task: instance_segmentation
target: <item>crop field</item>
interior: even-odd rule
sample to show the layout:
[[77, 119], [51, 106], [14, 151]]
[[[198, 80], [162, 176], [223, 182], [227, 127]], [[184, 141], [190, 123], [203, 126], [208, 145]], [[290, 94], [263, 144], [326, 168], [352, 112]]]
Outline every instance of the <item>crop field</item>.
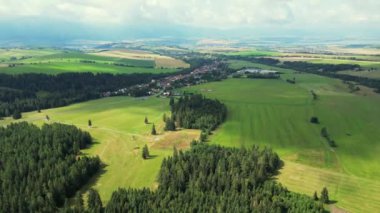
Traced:
[[278, 52], [265, 51], [257, 50], [242, 50], [244, 51], [230, 52], [226, 53], [226, 55], [237, 56], [269, 56], [277, 56], [282, 54]]
[[[132, 59], [112, 57], [104, 56], [100, 56], [78, 52], [71, 51], [57, 53], [42, 55], [37, 55], [25, 58], [26, 59], [21, 58], [13, 61], [3, 62], [0, 67], [0, 73], [16, 74], [25, 73], [39, 73], [56, 74], [66, 72], [89, 72], [100, 73], [100, 72], [117, 74], [126, 73], [165, 73], [178, 71], [176, 68], [166, 68], [156, 67], [156, 64], [154, 60], [142, 59]], [[8, 66], [8, 64], [16, 64], [12, 67]]]
[[[164, 132], [162, 118], [165, 111], [169, 116], [169, 100], [155, 97], [147, 98], [111, 97], [82, 103], [60, 108], [45, 110], [40, 113], [34, 112], [24, 113], [22, 121], [26, 121], [35, 123], [39, 125], [45, 123], [58, 122], [76, 125], [84, 130], [89, 131], [95, 140], [95, 144], [84, 151], [84, 154], [93, 156], [98, 155], [105, 165], [104, 169], [81, 191], [85, 192], [88, 188], [92, 187], [98, 190], [103, 201], [107, 202], [110, 198], [113, 191], [120, 187], [130, 187], [139, 188], [143, 187], [156, 188], [156, 177], [163, 159], [165, 157], [172, 154], [173, 146], [180, 148], [188, 148], [191, 141], [198, 138], [200, 133], [196, 130], [181, 130], [174, 132]], [[148, 144], [150, 153], [152, 158], [144, 161], [141, 156], [141, 149], [144, 144]], [[150, 134], [153, 122], [159, 134], [154, 137]], [[6, 125], [14, 120], [8, 119], [0, 121], [0, 125]], [[93, 127], [89, 128], [86, 124], [91, 119]], [[150, 124], [144, 124], [145, 115], [149, 120]], [[50, 116], [50, 121], [45, 120], [46, 115]]]
[[[337, 201], [336, 206], [355, 212], [376, 212], [380, 207], [380, 199], [376, 195], [380, 193], [380, 182], [378, 178], [380, 174], [379, 155], [377, 154], [380, 150], [380, 132], [376, 130], [380, 124], [380, 96], [376, 95], [366, 96], [349, 93], [345, 85], [337, 80], [309, 74], [295, 74], [287, 70], [281, 69], [284, 73], [281, 80], [233, 79], [191, 87], [187, 90], [203, 94], [209, 97], [218, 99], [225, 103], [230, 111], [226, 122], [218, 129], [210, 139], [211, 143], [215, 143], [227, 146], [247, 147], [256, 144], [272, 147], [284, 160], [285, 164], [278, 177], [279, 181], [290, 189], [310, 195], [315, 191], [320, 191], [323, 186], [327, 186], [333, 200]], [[323, 126], [327, 128], [330, 135], [336, 142], [338, 147], [334, 148], [329, 147], [325, 139], [321, 137], [321, 130]], [[246, 62], [236, 61], [231, 66], [236, 67], [254, 65]], [[317, 116], [321, 124], [311, 124], [309, 119], [313, 116]], [[287, 83], [283, 79], [296, 77], [296, 85]], [[313, 100], [310, 90], [312, 90], [318, 95], [319, 99]], [[265, 65], [264, 69], [272, 69]]]
[[109, 51], [105, 51], [94, 53], [92, 54], [94, 55], [112, 57], [127, 59], [142, 60], [147, 60], [154, 61], [157, 68], [185, 68], [189, 67], [189, 64], [185, 63], [184, 61], [167, 56], [165, 56], [149, 52], [143, 51], [118, 50], [111, 50]]
[[23, 58], [35, 57], [39, 56], [43, 56], [58, 53], [62, 51], [51, 49], [1, 49], [0, 47], [0, 62], [10, 61], [17, 60]]

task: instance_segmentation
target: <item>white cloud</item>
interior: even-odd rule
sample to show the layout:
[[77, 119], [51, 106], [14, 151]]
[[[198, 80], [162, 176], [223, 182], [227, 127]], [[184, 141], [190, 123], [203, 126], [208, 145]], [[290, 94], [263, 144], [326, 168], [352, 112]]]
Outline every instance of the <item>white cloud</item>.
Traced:
[[346, 26], [354, 24], [380, 26], [380, 1], [376, 0], [68, 0], [64, 1], [56, 0], [0, 0], [0, 20], [18, 17], [31, 17], [56, 18], [71, 21], [97, 25], [105, 24], [110, 25], [124, 25], [145, 23], [172, 24], [221, 28], [238, 27], [292, 27], [299, 28], [311, 26], [319, 27], [328, 26]]

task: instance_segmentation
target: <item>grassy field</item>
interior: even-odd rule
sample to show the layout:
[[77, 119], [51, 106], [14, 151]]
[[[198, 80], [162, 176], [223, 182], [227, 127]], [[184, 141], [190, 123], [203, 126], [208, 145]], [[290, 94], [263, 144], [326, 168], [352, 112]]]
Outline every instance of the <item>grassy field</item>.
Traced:
[[[286, 74], [282, 75], [283, 79], [295, 77], [297, 82], [295, 85], [287, 83], [283, 80], [231, 79], [224, 81], [195, 86], [187, 89], [194, 92], [202, 93], [209, 97], [217, 98], [227, 104], [229, 111], [227, 122], [222, 125], [211, 138], [211, 142], [228, 146], [249, 146], [256, 144], [271, 146], [286, 162], [278, 177], [279, 181], [292, 190], [311, 195], [315, 191], [320, 191], [323, 186], [328, 186], [332, 199], [337, 201], [336, 205], [353, 212], [377, 212], [380, 207], [380, 198], [375, 195], [380, 193], [380, 165], [378, 164], [380, 157], [377, 153], [380, 151], [380, 133], [377, 129], [380, 124], [380, 97], [376, 95], [365, 96], [348, 92], [346, 86], [337, 80], [309, 74], [298, 74], [282, 69]], [[322, 127], [327, 127], [331, 136], [336, 142], [338, 147], [333, 149], [328, 146], [326, 140], [321, 137], [320, 132]], [[317, 116], [322, 123], [316, 125], [309, 122], [311, 116]], [[314, 90], [320, 98], [316, 101], [311, 98], [310, 90]], [[254, 65], [235, 61], [234, 67]], [[266, 69], [277, 69], [265, 66]]]
[[4, 62], [11, 61], [11, 59], [20, 59], [24, 57], [28, 58], [29, 57], [35, 57], [42, 56], [59, 53], [61, 52], [60, 50], [48, 49], [42, 49], [44, 48], [36, 49], [1, 49], [0, 47], [0, 62]]
[[[150, 59], [135, 59], [121, 58], [106, 56], [101, 56], [83, 53], [78, 51], [52, 52], [44, 51], [40, 53], [37, 49], [35, 55], [24, 59], [20, 58], [16, 60], [3, 62], [0, 66], [0, 73], [16, 74], [25, 73], [39, 73], [56, 74], [66, 72], [88, 72], [101, 73], [99, 72], [116, 74], [125, 73], [160, 73], [177, 72], [176, 68], [157, 67], [155, 61]], [[8, 64], [16, 64], [16, 67], [9, 67]], [[121, 64], [125, 66], [118, 66], [114, 64]], [[8, 55], [12, 55], [14, 53], [7, 53]], [[90, 61], [92, 63], [85, 63]], [[1, 51], [0, 56], [1, 58]]]
[[121, 50], [112, 50], [108, 51], [104, 51], [95, 53], [92, 54], [95, 55], [100, 56], [113, 57], [125, 59], [142, 60], [150, 60], [154, 61], [157, 68], [185, 68], [189, 67], [189, 64], [185, 63], [184, 61], [167, 56], [157, 54], [145, 51], [141, 51]]
[[282, 54], [278, 52], [265, 51], [257, 50], [242, 50], [244, 51], [231, 52], [225, 53], [226, 55], [235, 56], [267, 56], [277, 56]]
[[[187, 148], [192, 140], [199, 137], [199, 131], [193, 130], [182, 130], [174, 132], [163, 132], [163, 123], [162, 118], [164, 113], [169, 111], [168, 99], [157, 98], [153, 97], [145, 99], [139, 99], [127, 97], [113, 97], [86, 102], [65, 107], [47, 110], [43, 110], [42, 113], [32, 112], [23, 114], [23, 120], [38, 124], [47, 123], [44, 116], [49, 115], [50, 119], [49, 123], [54, 122], [59, 122], [69, 124], [73, 124], [91, 133], [96, 142], [93, 146], [85, 150], [84, 154], [93, 156], [97, 154], [106, 165], [102, 171], [81, 191], [85, 192], [89, 187], [93, 187], [98, 190], [103, 201], [108, 202], [113, 191], [120, 187], [132, 187], [139, 188], [143, 187], [156, 188], [156, 177], [160, 167], [162, 159], [166, 156], [171, 155], [174, 145], [180, 148]], [[148, 144], [152, 158], [148, 160], [143, 160], [141, 156], [141, 149], [144, 144]], [[144, 121], [146, 115], [150, 122], [155, 124], [159, 134], [155, 137], [150, 134], [152, 124], [145, 124]], [[8, 119], [0, 121], [0, 125], [6, 125], [14, 120]], [[87, 125], [88, 118], [92, 120], [93, 127], [90, 129]]]
[[159, 68], [135, 67], [116, 66], [111, 64], [105, 64], [99, 63], [93, 64], [73, 62], [54, 62], [52, 63], [30, 64], [26, 65], [22, 65], [14, 67], [0, 67], [0, 73], [14, 74], [29, 73], [34, 73], [57, 74], [67, 72], [83, 72], [104, 73], [119, 74], [142, 73], [165, 73], [176, 72], [178, 69], [168, 68], [161, 69]]

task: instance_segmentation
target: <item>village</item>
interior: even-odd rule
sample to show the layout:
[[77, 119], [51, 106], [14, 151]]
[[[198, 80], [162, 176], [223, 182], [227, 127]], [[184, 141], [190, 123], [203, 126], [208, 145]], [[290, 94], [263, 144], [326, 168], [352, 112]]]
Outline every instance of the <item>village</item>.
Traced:
[[199, 67], [187, 73], [180, 73], [176, 75], [172, 75], [159, 79], [153, 80], [149, 83], [141, 84], [111, 92], [109, 91], [102, 94], [103, 97], [125, 95], [138, 97], [155, 95], [157, 96], [166, 97], [174, 95], [173, 89], [188, 86], [209, 82], [228, 77], [228, 72], [225, 68], [224, 63], [220, 61], [215, 61]]

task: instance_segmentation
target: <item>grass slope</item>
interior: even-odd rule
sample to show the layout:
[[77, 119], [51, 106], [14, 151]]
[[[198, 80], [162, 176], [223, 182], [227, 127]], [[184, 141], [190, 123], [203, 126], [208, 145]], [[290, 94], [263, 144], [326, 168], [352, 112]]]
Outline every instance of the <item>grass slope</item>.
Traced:
[[[375, 195], [380, 193], [380, 169], [378, 152], [380, 151], [380, 133], [377, 129], [380, 124], [379, 118], [380, 114], [380, 96], [364, 96], [348, 93], [345, 86], [338, 80], [307, 74], [298, 74], [282, 69], [285, 73], [282, 78], [296, 78], [297, 83], [293, 85], [280, 80], [231, 79], [224, 81], [195, 86], [187, 90], [201, 93], [212, 98], [216, 98], [227, 104], [229, 111], [228, 119], [211, 138], [211, 142], [229, 146], [249, 146], [253, 144], [267, 145], [273, 147], [285, 161], [285, 166], [278, 179], [291, 189], [310, 195], [316, 190], [320, 191], [323, 186], [329, 186], [332, 198], [338, 201], [337, 205], [351, 211], [358, 212], [376, 212], [380, 207], [380, 199]], [[331, 149], [320, 135], [320, 129], [326, 126], [332, 138], [337, 142], [338, 146], [335, 150]], [[315, 126], [309, 122], [310, 117], [315, 115], [319, 117], [321, 124]], [[309, 90], [314, 90], [320, 97], [318, 101], [313, 101]], [[249, 65], [241, 63], [232, 65], [236, 67]], [[277, 69], [272, 67], [265, 66], [266, 69]], [[367, 201], [364, 206], [363, 201]]]
[[[193, 130], [185, 130], [163, 133], [163, 126], [164, 124], [162, 120], [163, 113], [169, 111], [168, 103], [168, 99], [162, 99], [153, 97], [146, 99], [138, 99], [126, 97], [111, 97], [82, 103], [60, 108], [45, 110], [41, 113], [33, 112], [23, 114], [23, 120], [39, 124], [45, 123], [45, 116], [49, 115], [51, 122], [59, 122], [76, 125], [84, 130], [89, 131], [96, 141], [96, 144], [84, 151], [86, 155], [98, 155], [106, 165], [99, 175], [94, 178], [83, 190], [84, 193], [89, 187], [93, 187], [98, 190], [103, 201], [108, 202], [113, 191], [120, 187], [134, 187], [138, 188], [145, 187], [156, 188], [155, 184], [156, 176], [160, 168], [161, 162], [164, 157], [172, 154], [172, 148], [175, 144], [178, 148], [187, 148], [192, 140], [199, 137], [199, 131]], [[153, 159], [143, 160], [141, 156], [141, 149], [144, 144], [148, 144]], [[150, 122], [154, 123], [159, 134], [155, 137], [150, 135], [152, 124], [145, 124], [144, 121], [146, 115]], [[5, 125], [13, 121], [10, 118], [0, 121], [0, 125]], [[88, 118], [92, 120], [93, 127], [89, 128], [87, 125]]]

